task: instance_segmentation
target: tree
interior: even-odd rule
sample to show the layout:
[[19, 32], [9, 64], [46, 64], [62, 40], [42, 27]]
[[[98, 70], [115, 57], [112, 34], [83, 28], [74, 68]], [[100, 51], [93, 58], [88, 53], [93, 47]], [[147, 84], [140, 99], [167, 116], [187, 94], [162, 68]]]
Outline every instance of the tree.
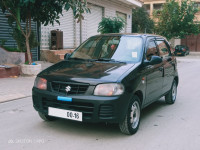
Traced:
[[[26, 52], [27, 50], [29, 64], [33, 63], [32, 62], [29, 39], [31, 34], [31, 22], [32, 20], [41, 24], [47, 25], [50, 24], [54, 25], [54, 21], [58, 23], [59, 23], [59, 16], [62, 15], [63, 8], [67, 11], [71, 8], [76, 19], [78, 19], [78, 23], [81, 19], [85, 19], [84, 18], [82, 14], [86, 11], [86, 12], [90, 12], [91, 11], [87, 8], [87, 4], [86, 0], [0, 0], [0, 8], [2, 9], [3, 13], [9, 12], [9, 20], [15, 21], [18, 27], [18, 28], [21, 32], [25, 38], [26, 44]], [[24, 29], [21, 24], [23, 22], [27, 23]]]
[[145, 33], [143, 32], [149, 33], [153, 33], [154, 29], [154, 21], [151, 19], [150, 18], [148, 14], [145, 10], [144, 7], [140, 7], [142, 8], [136, 8], [132, 10], [132, 32], [135, 33]]
[[200, 26], [198, 22], [195, 22], [195, 15], [198, 11], [193, 2], [186, 0], [181, 1], [181, 3], [177, 2], [174, 0], [168, 0], [167, 3], [164, 4], [162, 9], [154, 12], [154, 18], [158, 20], [156, 27], [156, 33], [161, 35], [165, 36], [168, 40], [172, 38], [185, 38], [186, 35], [197, 34], [200, 32]]
[[114, 17], [112, 18], [103, 18], [101, 22], [99, 24], [98, 28], [98, 32], [102, 33], [100, 34], [109, 33], [118, 33], [124, 28], [125, 24], [125, 22], [122, 18], [118, 17]]

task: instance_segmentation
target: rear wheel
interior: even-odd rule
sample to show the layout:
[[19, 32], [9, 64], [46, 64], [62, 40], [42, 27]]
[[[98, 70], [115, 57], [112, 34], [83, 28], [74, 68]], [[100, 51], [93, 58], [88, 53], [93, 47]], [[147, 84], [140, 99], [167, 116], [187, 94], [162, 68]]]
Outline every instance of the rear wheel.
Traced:
[[38, 112], [39, 115], [41, 119], [43, 119], [45, 121], [53, 121], [57, 119], [57, 118], [47, 115], [43, 114], [40, 112]]
[[174, 80], [172, 84], [172, 86], [168, 94], [165, 95], [165, 102], [168, 104], [172, 104], [176, 101], [177, 91], [177, 84], [175, 80]]
[[139, 100], [138, 96], [134, 96], [132, 100], [130, 101], [128, 110], [125, 118], [122, 123], [119, 124], [120, 129], [122, 133], [126, 134], [131, 135], [136, 133], [139, 127], [140, 121], [141, 107], [140, 102], [140, 98]]

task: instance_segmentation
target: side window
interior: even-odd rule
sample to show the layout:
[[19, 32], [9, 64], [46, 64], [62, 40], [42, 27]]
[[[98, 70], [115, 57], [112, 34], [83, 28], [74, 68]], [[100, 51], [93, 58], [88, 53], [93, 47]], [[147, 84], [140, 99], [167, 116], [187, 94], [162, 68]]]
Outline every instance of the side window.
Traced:
[[152, 56], [155, 55], [153, 56], [158, 56], [158, 53], [155, 42], [154, 41], [150, 41], [147, 46], [146, 57], [147, 60], [150, 61]]
[[166, 45], [165, 41], [161, 40], [160, 41], [156, 41], [159, 51], [160, 57], [163, 57], [164, 58], [169, 56], [170, 55], [168, 46]]

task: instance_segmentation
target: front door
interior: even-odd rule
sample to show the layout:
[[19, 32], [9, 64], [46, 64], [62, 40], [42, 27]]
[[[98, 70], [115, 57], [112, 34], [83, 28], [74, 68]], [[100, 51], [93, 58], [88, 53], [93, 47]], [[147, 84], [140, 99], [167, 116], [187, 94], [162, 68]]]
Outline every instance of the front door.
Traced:
[[[145, 67], [146, 81], [146, 93], [145, 104], [147, 104], [151, 103], [151, 102], [156, 100], [161, 95], [163, 82], [163, 64], [161, 63], [159, 64], [153, 65], [149, 65]], [[158, 50], [155, 43], [155, 40], [150, 40], [147, 45], [146, 57], [146, 61], [150, 61], [152, 56], [158, 56]]]

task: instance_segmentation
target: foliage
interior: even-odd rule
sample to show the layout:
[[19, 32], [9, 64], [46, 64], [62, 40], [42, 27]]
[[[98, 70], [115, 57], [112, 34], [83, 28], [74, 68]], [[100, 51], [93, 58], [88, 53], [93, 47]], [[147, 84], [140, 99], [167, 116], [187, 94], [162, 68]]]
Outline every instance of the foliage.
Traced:
[[123, 19], [119, 17], [115, 17], [111, 18], [110, 17], [108, 18], [103, 18], [101, 22], [99, 24], [98, 28], [98, 32], [102, 33], [100, 34], [109, 33], [119, 33], [124, 27], [126, 23], [125, 22]]
[[5, 50], [12, 52], [21, 52], [21, 50], [17, 48], [14, 47], [2, 46]]
[[195, 20], [195, 13], [199, 12], [197, 11], [199, 10], [195, 7], [193, 2], [187, 0], [183, 0], [180, 4], [174, 0], [169, 0], [168, 2], [163, 5], [163, 9], [158, 11], [155, 11], [154, 14], [154, 18], [158, 20], [156, 28], [156, 33], [164, 36], [168, 39], [175, 38], [185, 38], [186, 35], [197, 34], [200, 32], [200, 26], [197, 22], [193, 21]]
[[1, 39], [1, 45], [0, 45], [2, 48], [5, 44], [7, 40], [5, 39]]
[[[73, 11], [75, 17], [78, 21], [78, 22], [82, 19], [84, 19], [82, 14], [85, 12], [89, 12], [91, 11], [87, 8], [87, 4], [86, 0], [0, 0], [0, 7], [5, 14], [6, 10], [10, 15], [7, 17], [10, 19], [8, 19], [10, 23], [15, 22], [20, 30], [22, 34], [25, 38], [26, 44], [26, 50], [28, 54], [28, 58], [30, 65], [32, 61], [30, 51], [30, 44], [29, 42], [31, 34], [31, 21], [34, 21], [40, 24], [42, 24], [46, 25], [51, 24], [53, 25], [55, 21], [56, 22], [59, 23], [59, 19], [62, 14], [63, 10], [63, 8], [67, 11], [71, 8]], [[27, 23], [26, 24], [25, 29], [23, 29], [21, 23], [23, 22]]]
[[132, 10], [132, 32], [135, 33], [153, 33], [154, 29], [154, 21], [151, 19], [150, 18], [148, 14], [145, 10], [144, 7], [139, 7], [141, 8], [136, 8]]
[[[18, 48], [19, 50], [20, 48], [21, 52], [26, 52], [26, 43], [25, 39], [26, 40], [22, 33], [21, 32], [18, 28], [13, 28], [13, 30], [12, 34], [11, 34], [15, 41], [17, 42]], [[36, 39], [36, 38], [35, 34], [32, 30], [29, 38], [29, 41], [30, 49], [37, 47], [39, 44]]]

